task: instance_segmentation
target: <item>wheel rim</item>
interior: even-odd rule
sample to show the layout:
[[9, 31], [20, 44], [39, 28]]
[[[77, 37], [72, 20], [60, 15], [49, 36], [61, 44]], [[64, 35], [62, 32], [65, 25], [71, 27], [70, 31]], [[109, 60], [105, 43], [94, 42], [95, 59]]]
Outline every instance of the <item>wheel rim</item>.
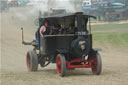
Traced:
[[62, 64], [60, 56], [58, 56], [56, 64], [57, 66], [56, 65], [57, 69], [57, 73], [60, 74], [62, 73]]
[[92, 70], [95, 74], [97, 71], [98, 66], [97, 61], [97, 56], [94, 56], [94, 62], [92, 64]]
[[30, 71], [30, 63], [31, 65], [30, 61], [30, 57], [28, 53], [27, 56], [26, 62], [28, 71]]

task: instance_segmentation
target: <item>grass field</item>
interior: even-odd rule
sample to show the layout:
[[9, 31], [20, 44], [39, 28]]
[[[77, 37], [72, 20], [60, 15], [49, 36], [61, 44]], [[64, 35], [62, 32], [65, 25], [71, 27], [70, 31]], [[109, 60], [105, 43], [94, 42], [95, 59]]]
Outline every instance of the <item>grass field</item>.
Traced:
[[128, 46], [128, 23], [122, 24], [114, 24], [108, 23], [110, 24], [97, 25], [93, 25], [92, 28], [93, 37], [94, 45], [99, 45], [104, 48], [104, 47], [109, 46], [110, 46], [117, 49], [118, 47], [118, 49], [123, 48], [127, 48]]

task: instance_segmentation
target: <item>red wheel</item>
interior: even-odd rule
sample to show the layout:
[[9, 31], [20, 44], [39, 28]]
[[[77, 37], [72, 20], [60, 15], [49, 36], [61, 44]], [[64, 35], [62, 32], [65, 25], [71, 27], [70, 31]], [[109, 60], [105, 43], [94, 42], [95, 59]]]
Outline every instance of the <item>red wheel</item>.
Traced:
[[59, 75], [63, 77], [65, 76], [66, 70], [66, 61], [64, 55], [60, 54], [59, 54], [58, 53], [56, 63], [57, 71], [58, 75]]
[[27, 53], [26, 58], [26, 62], [28, 71], [37, 71], [38, 67], [38, 57], [35, 51], [33, 50], [28, 52]]
[[27, 68], [29, 72], [30, 70], [30, 57], [29, 53], [27, 53], [26, 60]]
[[94, 62], [92, 64], [92, 72], [97, 75], [100, 75], [102, 67], [102, 63], [100, 54], [98, 53], [97, 52], [95, 56], [93, 56]]

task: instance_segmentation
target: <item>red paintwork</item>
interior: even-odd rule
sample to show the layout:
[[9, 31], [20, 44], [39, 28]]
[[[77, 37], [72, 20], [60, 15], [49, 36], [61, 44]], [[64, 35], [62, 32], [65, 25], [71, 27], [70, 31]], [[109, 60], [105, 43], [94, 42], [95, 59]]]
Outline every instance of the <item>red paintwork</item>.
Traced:
[[30, 58], [27, 56], [26, 62], [28, 71], [30, 71]]
[[94, 56], [94, 63], [92, 65], [92, 70], [94, 73], [97, 72], [97, 56]]
[[[92, 62], [93, 64], [94, 60], [89, 61], [85, 60], [82, 60], [78, 58], [79, 59], [77, 59], [70, 61], [66, 61], [67, 67], [67, 69], [78, 68], [91, 68], [92, 66]], [[77, 63], [82, 62], [86, 62], [84, 63], [88, 62], [88, 64], [82, 65], [71, 65], [72, 63], [76, 63], [79, 62]]]
[[60, 74], [62, 73], [62, 64], [60, 56], [58, 56], [57, 59], [56, 65], [57, 69], [57, 73]]

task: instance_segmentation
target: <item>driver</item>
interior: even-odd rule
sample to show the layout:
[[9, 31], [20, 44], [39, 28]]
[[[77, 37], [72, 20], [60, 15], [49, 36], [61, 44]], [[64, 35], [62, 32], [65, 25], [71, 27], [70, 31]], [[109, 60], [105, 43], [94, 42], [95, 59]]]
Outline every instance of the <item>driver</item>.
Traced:
[[37, 30], [36, 35], [36, 39], [38, 44], [37, 48], [38, 47], [39, 50], [40, 48], [40, 37], [44, 38], [44, 35], [48, 35], [52, 33], [52, 32], [48, 26], [48, 21], [44, 21], [44, 24]]
[[74, 24], [72, 22], [69, 26], [69, 27], [67, 31], [69, 34], [74, 34]]
[[40, 35], [43, 39], [44, 37], [44, 35], [48, 35], [52, 34], [52, 30], [48, 27], [48, 21], [46, 21], [48, 20], [44, 21], [44, 25], [40, 28]]

